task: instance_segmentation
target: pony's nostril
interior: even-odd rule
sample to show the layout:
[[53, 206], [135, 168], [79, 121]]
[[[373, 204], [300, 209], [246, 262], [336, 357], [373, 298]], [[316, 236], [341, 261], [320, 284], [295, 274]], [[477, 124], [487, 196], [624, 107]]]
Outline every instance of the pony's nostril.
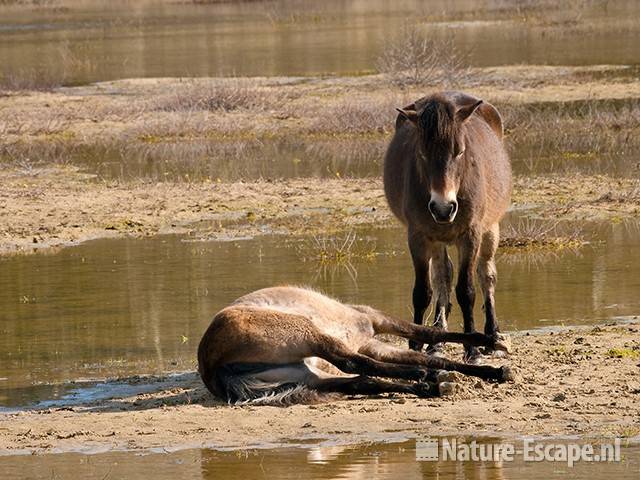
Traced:
[[458, 206], [457, 202], [454, 201], [449, 203], [450, 208], [449, 213], [450, 211], [449, 215], [451, 216], [455, 214], [457, 212]]

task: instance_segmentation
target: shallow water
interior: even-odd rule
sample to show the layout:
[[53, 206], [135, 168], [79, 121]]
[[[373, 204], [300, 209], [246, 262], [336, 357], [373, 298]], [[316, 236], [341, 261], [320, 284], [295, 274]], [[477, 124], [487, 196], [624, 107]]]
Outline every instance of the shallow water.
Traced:
[[[412, 269], [402, 229], [360, 231], [354, 252], [361, 253], [348, 264], [322, 265], [312, 258], [319, 253], [313, 239], [270, 236], [227, 242], [195, 241], [176, 236], [141, 239], [96, 240], [55, 253], [0, 258], [0, 406], [18, 406], [62, 396], [75, 387], [72, 381], [150, 373], [194, 371], [196, 345], [215, 312], [247, 291], [283, 283], [312, 285], [347, 302], [369, 304], [409, 320], [411, 316]], [[500, 254], [497, 296], [498, 313], [503, 330], [518, 330], [555, 325], [592, 324], [623, 316], [640, 314], [640, 237], [637, 224], [584, 225], [586, 235], [595, 242], [579, 250], [542, 254]], [[450, 322], [452, 329], [461, 330], [461, 317], [456, 307]], [[482, 313], [478, 304], [476, 325], [481, 325]]]
[[196, 4], [189, 2], [127, 2], [61, 1], [57, 8], [0, 6], [0, 72], [13, 74], [36, 70], [69, 84], [75, 84], [110, 79], [140, 77], [304, 75], [333, 73], [342, 74], [373, 70], [385, 40], [397, 33], [408, 19], [418, 22], [435, 37], [453, 37], [459, 49], [472, 52], [471, 62], [476, 65], [535, 64], [579, 65], [602, 64], [640, 64], [640, 24], [635, 20], [640, 12], [640, 5], [632, 0], [609, 2], [569, 2], [536, 7], [533, 2], [476, 1], [462, 0], [454, 2], [439, 0], [426, 3], [415, 0], [335, 0], [307, 3], [297, 0]]
[[[555, 478], [569, 479], [610, 477], [619, 480], [636, 480], [640, 471], [640, 448], [636, 443], [621, 447], [621, 462], [599, 463], [578, 462], [572, 468], [561, 462], [525, 462], [522, 455], [517, 455], [511, 462], [475, 461], [416, 461], [416, 441], [410, 440], [394, 443], [374, 443], [356, 446], [324, 445], [303, 447], [225, 452], [205, 449], [189, 450], [173, 453], [140, 454], [116, 452], [92, 455], [70, 454], [0, 457], [0, 466], [6, 479], [21, 479], [80, 478], [87, 479], [124, 478], [133, 480], [151, 477], [158, 480], [181, 478], [206, 479], [288, 478], [343, 479], [379, 478], [384, 479], [419, 479], [424, 478], [501, 480], [506, 479]], [[478, 438], [478, 444], [500, 445], [509, 440], [497, 438]], [[458, 437], [459, 444], [471, 442], [471, 438]], [[522, 448], [522, 441], [514, 441], [516, 449]], [[447, 438], [450, 443], [455, 438]]]

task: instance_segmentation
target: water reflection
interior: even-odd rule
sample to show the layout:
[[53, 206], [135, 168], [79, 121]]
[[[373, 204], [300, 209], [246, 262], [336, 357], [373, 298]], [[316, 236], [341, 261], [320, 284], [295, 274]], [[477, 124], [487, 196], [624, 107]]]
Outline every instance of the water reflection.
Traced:
[[[204, 449], [165, 454], [140, 455], [133, 453], [110, 453], [95, 455], [66, 454], [35, 456], [17, 456], [0, 458], [0, 463], [6, 479], [29, 478], [83, 478], [88, 480], [110, 478], [143, 479], [152, 475], [156, 479], [190, 478], [208, 480], [229, 480], [261, 477], [284, 479], [315, 478], [322, 479], [338, 478], [355, 480], [372, 478], [391, 479], [403, 478], [410, 479], [428, 478], [501, 480], [506, 479], [553, 478], [572, 479], [576, 478], [612, 476], [619, 480], [636, 479], [640, 466], [640, 449], [637, 444], [623, 445], [621, 462], [595, 463], [578, 462], [571, 468], [557, 462], [524, 462], [519, 454], [512, 462], [492, 462], [416, 461], [415, 440], [396, 443], [376, 443], [354, 446], [314, 446], [303, 448], [286, 448], [274, 450], [253, 450], [224, 452]], [[508, 440], [493, 438], [479, 438], [477, 443], [499, 444]], [[516, 448], [521, 448], [521, 442], [516, 442]]]

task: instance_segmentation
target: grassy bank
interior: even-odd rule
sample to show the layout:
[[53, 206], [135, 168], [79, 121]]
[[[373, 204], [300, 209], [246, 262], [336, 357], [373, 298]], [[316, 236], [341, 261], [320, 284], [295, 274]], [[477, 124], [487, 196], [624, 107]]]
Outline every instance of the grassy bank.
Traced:
[[[5, 221], [0, 227], [0, 251], [25, 252], [109, 236], [184, 232], [203, 238], [225, 238], [265, 233], [328, 233], [362, 224], [393, 225], [383, 197], [380, 175], [383, 153], [392, 131], [397, 108], [431, 91], [428, 87], [411, 85], [399, 89], [384, 74], [355, 77], [216, 79], [148, 79], [126, 80], [49, 91], [23, 90], [6, 91], [0, 95], [0, 158], [2, 162], [0, 204]], [[542, 219], [606, 217], [615, 221], [627, 216], [638, 217], [640, 194], [634, 160], [640, 151], [640, 82], [623, 67], [523, 67], [478, 68], [460, 87], [496, 104], [504, 116], [507, 144], [512, 154], [516, 177], [514, 206], [527, 208]], [[510, 246], [520, 246], [522, 238], [512, 234]]]
[[[359, 77], [254, 79], [160, 79], [128, 80], [43, 92], [31, 90], [0, 93], [0, 136], [0, 161], [27, 169], [52, 164], [75, 164], [106, 178], [142, 177], [153, 180], [192, 181], [226, 181], [299, 176], [378, 176], [385, 146], [392, 133], [396, 109], [439, 87], [408, 85], [405, 89], [394, 86], [384, 74]], [[457, 86], [497, 105], [504, 117], [507, 141], [517, 173], [573, 172], [604, 173], [617, 168], [615, 158], [632, 156], [640, 151], [640, 82], [624, 67], [505, 67], [476, 70]]]

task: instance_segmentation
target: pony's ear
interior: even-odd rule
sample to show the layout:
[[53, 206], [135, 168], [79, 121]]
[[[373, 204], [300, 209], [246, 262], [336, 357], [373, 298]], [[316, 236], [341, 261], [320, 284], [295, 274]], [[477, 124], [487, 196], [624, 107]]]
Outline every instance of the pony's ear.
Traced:
[[409, 120], [412, 124], [417, 125], [418, 119], [418, 115], [416, 111], [414, 110], [396, 108], [396, 109], [404, 119]]
[[463, 106], [459, 108], [456, 112], [456, 117], [457, 121], [461, 123], [468, 119], [473, 113], [484, 101], [480, 100], [476, 102], [469, 105]]

